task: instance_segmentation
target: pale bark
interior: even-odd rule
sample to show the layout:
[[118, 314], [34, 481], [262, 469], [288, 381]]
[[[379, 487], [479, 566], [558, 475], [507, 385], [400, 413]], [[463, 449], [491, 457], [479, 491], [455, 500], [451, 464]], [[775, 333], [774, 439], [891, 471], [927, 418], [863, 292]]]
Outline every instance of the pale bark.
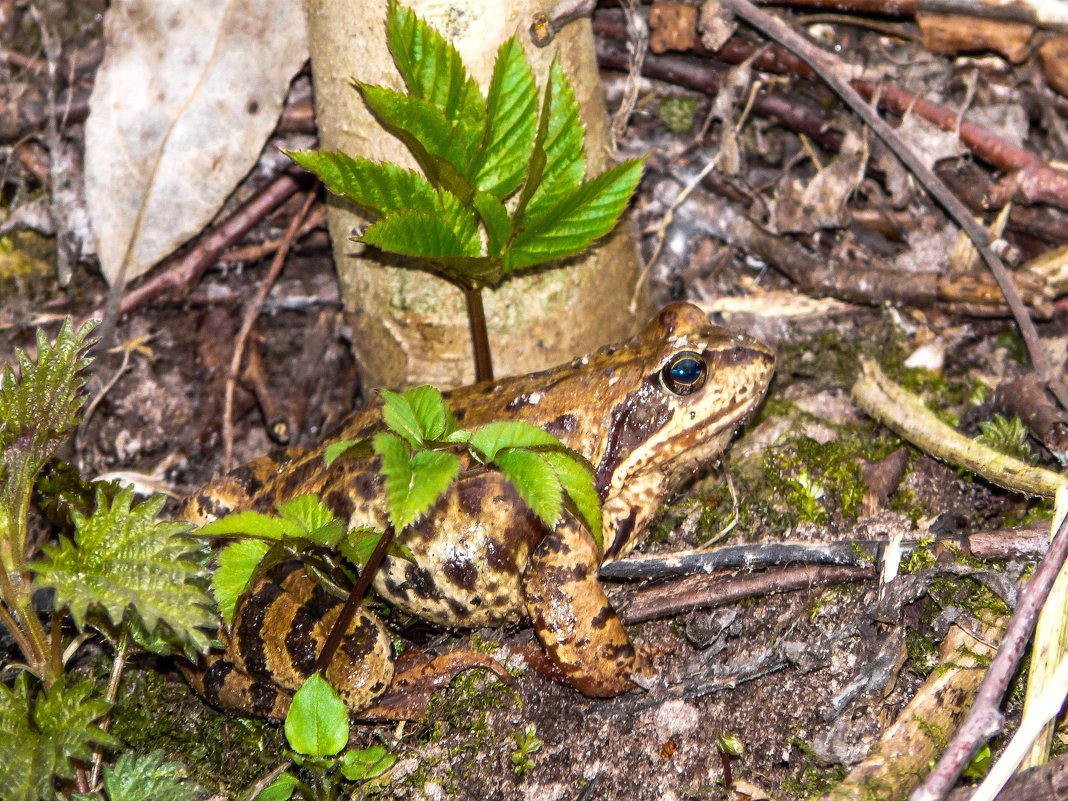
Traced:
[[[469, 382], [473, 376], [470, 338], [462, 291], [423, 271], [386, 265], [384, 260], [349, 238], [369, 221], [349, 205], [331, 197], [329, 225], [347, 313], [366, 388], [431, 383], [444, 387]], [[630, 334], [637, 320], [628, 309], [639, 270], [630, 221], [626, 219], [590, 253], [563, 268], [507, 280], [500, 289], [484, 292], [495, 373], [499, 376], [541, 369]], [[399, 140], [380, 128], [351, 84], [352, 78], [401, 89], [401, 81], [385, 45], [386, 0], [306, 0], [321, 148], [414, 166], [414, 160]], [[608, 151], [607, 126], [588, 19], [567, 26], [550, 47], [540, 50], [531, 44], [526, 30], [533, 13], [541, 8], [537, 0], [412, 0], [406, 4], [454, 43], [468, 68], [485, 92], [498, 46], [518, 29], [541, 88], [553, 57], [558, 56], [572, 82], [587, 131], [588, 176], [597, 175], [613, 163]], [[649, 308], [639, 301], [637, 317], [645, 317]]]

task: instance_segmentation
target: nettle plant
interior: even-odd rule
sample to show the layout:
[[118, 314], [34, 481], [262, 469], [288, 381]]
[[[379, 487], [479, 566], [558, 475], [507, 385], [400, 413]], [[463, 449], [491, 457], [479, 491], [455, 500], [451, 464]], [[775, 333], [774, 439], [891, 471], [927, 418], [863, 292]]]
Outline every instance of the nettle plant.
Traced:
[[[6, 666], [0, 688], [0, 797], [7, 801], [34, 801], [56, 797], [118, 801], [131, 797], [127, 789], [151, 787], [157, 798], [194, 799], [197, 789], [185, 780], [183, 768], [157, 754], [123, 754], [113, 766], [104, 766], [102, 787], [95, 786], [104, 753], [121, 745], [106, 730], [106, 716], [114, 700], [127, 656], [134, 650], [193, 656], [208, 649], [216, 620], [197, 541], [189, 538], [189, 525], [156, 520], [165, 500], [160, 496], [134, 504], [131, 490], [104, 483], [89, 485], [53, 459], [79, 422], [92, 323], [76, 331], [68, 318], [53, 344], [39, 331], [36, 361], [17, 351], [18, 370], [7, 364], [0, 375], [0, 621], [23, 658]], [[111, 647], [110, 677], [105, 688], [68, 670], [92, 631], [100, 633]], [[55, 545], [40, 545], [31, 524], [30, 507], [35, 488], [43, 498], [41, 506], [60, 521], [63, 532]]]
[[387, 22], [387, 43], [408, 93], [356, 81], [355, 86], [380, 122], [406, 144], [423, 173], [338, 152], [312, 151], [288, 153], [296, 162], [317, 175], [331, 191], [372, 214], [377, 220], [355, 240], [414, 260], [463, 288], [471, 321], [477, 380], [492, 379], [492, 368], [480, 291], [520, 272], [579, 254], [614, 227], [640, 181], [642, 160], [626, 161], [587, 182], [584, 134], [572, 88], [558, 61], [552, 62], [539, 113], [537, 85], [517, 34], [500, 45], [487, 94], [483, 95], [452, 45], [411, 11], [390, 0]]

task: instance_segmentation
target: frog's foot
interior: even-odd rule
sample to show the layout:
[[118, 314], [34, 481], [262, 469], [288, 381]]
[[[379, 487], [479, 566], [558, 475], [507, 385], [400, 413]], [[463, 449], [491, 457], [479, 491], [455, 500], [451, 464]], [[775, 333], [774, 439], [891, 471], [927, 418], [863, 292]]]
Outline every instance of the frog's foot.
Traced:
[[279, 722], [284, 720], [292, 700], [292, 694], [267, 682], [256, 679], [241, 671], [220, 653], [215, 652], [200, 657], [196, 663], [179, 661], [178, 668], [190, 686], [203, 698], [214, 706]]
[[645, 670], [644, 661], [631, 644], [621, 622], [609, 603], [597, 579], [600, 555], [592, 536], [573, 520], [567, 520], [541, 541], [528, 563], [523, 582], [526, 606], [536, 632], [550, 659], [563, 673], [568, 683], [586, 695], [597, 697], [615, 696], [635, 688]]
[[501, 664], [486, 654], [460, 649], [433, 657], [421, 652], [408, 652], [398, 659], [392, 685], [374, 706], [364, 710], [357, 715], [359, 719], [372, 721], [417, 719], [425, 715], [431, 695], [436, 691], [449, 685], [456, 676], [465, 671], [478, 668], [490, 670], [504, 683], [512, 684], [514, 679]]

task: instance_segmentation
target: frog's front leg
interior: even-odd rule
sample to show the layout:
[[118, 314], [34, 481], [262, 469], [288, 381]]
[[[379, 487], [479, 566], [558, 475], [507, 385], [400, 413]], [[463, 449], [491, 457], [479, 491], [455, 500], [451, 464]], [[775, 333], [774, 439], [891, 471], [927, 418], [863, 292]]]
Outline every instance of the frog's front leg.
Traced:
[[621, 694], [637, 686], [633, 679], [644, 672], [644, 662], [629, 640], [621, 622], [605, 596], [597, 577], [600, 561], [599, 549], [589, 532], [570, 518], [543, 539], [530, 558], [523, 580], [525, 603], [536, 632], [552, 662], [562, 670], [568, 682], [584, 694], [596, 697], [607, 697]]

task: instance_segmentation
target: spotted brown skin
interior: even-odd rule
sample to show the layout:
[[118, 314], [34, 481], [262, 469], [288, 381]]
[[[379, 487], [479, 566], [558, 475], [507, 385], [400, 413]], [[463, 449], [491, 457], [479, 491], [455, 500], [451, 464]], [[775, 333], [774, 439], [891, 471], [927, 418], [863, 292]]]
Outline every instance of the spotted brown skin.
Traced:
[[[637, 543], [655, 512], [680, 483], [714, 460], [760, 402], [773, 373], [774, 357], [764, 344], [711, 324], [698, 307], [680, 302], [664, 308], [638, 336], [550, 370], [457, 389], [445, 395], [459, 423], [468, 429], [497, 420], [522, 420], [547, 429], [591, 462], [603, 507], [604, 553], [583, 526], [567, 515], [552, 532], [539, 521], [499, 472], [480, 470], [455, 482], [421, 521], [398, 535], [412, 558], [387, 556], [375, 578], [375, 590], [392, 605], [446, 627], [487, 626], [529, 618], [553, 663], [573, 686], [591, 696], [615, 696], [647, 678], [644, 665], [595, 578], [601, 561], [624, 556]], [[186, 504], [185, 517], [199, 523], [229, 511], [268, 510], [299, 495], [313, 492], [351, 526], [386, 527], [385, 491], [377, 456], [348, 454], [326, 466], [324, 446], [260, 458], [194, 495]], [[223, 688], [237, 687], [250, 675], [286, 688], [298, 683], [318, 653], [320, 630], [310, 621], [315, 599], [289, 591], [311, 580], [286, 578], [278, 569], [251, 589], [230, 632], [223, 634], [226, 667], [210, 666]], [[362, 654], [366, 671], [346, 700], [355, 711], [370, 705], [389, 675], [387, 646]], [[350, 417], [337, 439], [362, 439], [381, 429], [380, 399]], [[266, 706], [267, 690], [217, 692], [220, 704], [237, 697], [243, 707]], [[362, 612], [351, 642], [379, 642]], [[336, 673], [341, 677], [358, 671], [350, 665]], [[335, 612], [323, 601], [325, 619]]]

